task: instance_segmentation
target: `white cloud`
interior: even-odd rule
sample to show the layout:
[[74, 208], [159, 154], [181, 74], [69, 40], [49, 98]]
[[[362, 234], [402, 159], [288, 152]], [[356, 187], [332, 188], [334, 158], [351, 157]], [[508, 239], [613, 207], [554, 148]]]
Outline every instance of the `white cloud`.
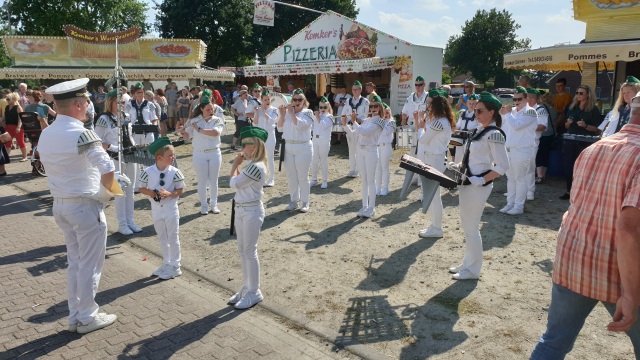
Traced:
[[573, 21], [573, 12], [570, 10], [566, 9], [562, 9], [559, 13], [548, 15], [545, 18], [545, 23], [550, 24], [560, 25], [563, 24], [567, 24]]
[[449, 5], [447, 4], [442, 0], [421, 0], [420, 3], [420, 7], [422, 10], [431, 11], [442, 11], [449, 10]]
[[460, 32], [459, 26], [455, 24], [453, 18], [444, 15], [435, 21], [428, 21], [421, 18], [417, 18], [411, 17], [405, 14], [391, 13], [386, 13], [379, 10], [378, 15], [379, 29], [403, 40], [419, 45], [442, 47], [444, 48], [450, 35]]

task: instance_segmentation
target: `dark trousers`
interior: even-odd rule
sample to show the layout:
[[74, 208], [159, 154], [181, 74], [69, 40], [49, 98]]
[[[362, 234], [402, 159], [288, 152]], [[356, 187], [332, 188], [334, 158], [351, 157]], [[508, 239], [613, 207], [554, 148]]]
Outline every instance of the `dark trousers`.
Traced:
[[236, 130], [234, 134], [234, 138], [239, 138], [239, 136], [241, 129], [249, 125], [249, 123], [248, 121], [238, 120], [236, 122]]
[[555, 136], [543, 136], [540, 138], [538, 150], [536, 156], [536, 167], [549, 167], [550, 158], [549, 160], [551, 148], [553, 144]]
[[574, 165], [576, 160], [582, 151], [590, 144], [585, 142], [576, 141], [564, 139], [563, 144], [564, 170], [566, 181], [567, 192], [570, 192], [572, 186]]

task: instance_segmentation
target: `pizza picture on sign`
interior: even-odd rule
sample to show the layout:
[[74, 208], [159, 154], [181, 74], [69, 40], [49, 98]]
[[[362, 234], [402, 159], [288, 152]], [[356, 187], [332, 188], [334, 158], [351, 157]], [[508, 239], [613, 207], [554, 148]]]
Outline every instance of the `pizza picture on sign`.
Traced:
[[353, 24], [347, 34], [341, 36], [341, 40], [338, 45], [338, 50], [337, 55], [340, 60], [361, 59], [375, 57], [376, 53], [377, 37], [377, 33], [365, 28], [361, 28], [358, 24]]
[[158, 44], [151, 47], [154, 54], [160, 57], [183, 57], [187, 56], [192, 53], [193, 49], [190, 46], [182, 44]]

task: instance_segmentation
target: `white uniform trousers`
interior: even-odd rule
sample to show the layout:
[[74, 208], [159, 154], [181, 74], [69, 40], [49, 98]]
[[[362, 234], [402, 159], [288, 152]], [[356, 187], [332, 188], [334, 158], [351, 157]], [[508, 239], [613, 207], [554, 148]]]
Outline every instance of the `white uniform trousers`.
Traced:
[[67, 272], [67, 288], [69, 313], [68, 324], [75, 324], [79, 322], [85, 325], [91, 323], [99, 311], [99, 307], [95, 301], [95, 296], [97, 292], [105, 259], [107, 232], [107, 224], [103, 209], [103, 204], [94, 200], [75, 198], [82, 202], [62, 202], [65, 200], [56, 198], [53, 205], [53, 213], [55, 221], [62, 231], [66, 242], [68, 267]]
[[353, 135], [346, 131], [346, 136], [348, 145], [349, 155], [349, 172], [357, 175], [359, 167], [357, 165], [358, 144], [357, 135], [353, 134]]
[[321, 139], [313, 138], [313, 156], [311, 165], [312, 181], [317, 181], [317, 176], [319, 165], [322, 169], [322, 181], [327, 183], [328, 179], [328, 156], [330, 149], [330, 139]]
[[378, 190], [387, 189], [387, 191], [389, 187], [390, 173], [390, 161], [393, 151], [391, 143], [380, 143], [378, 147], [379, 159], [376, 168], [375, 178], [376, 186]]
[[[124, 188], [124, 196], [115, 197], [115, 212], [119, 227], [127, 226], [129, 224], [134, 224], [134, 180], [137, 179], [138, 167], [136, 163], [122, 163], [122, 172], [131, 180], [131, 184]], [[116, 163], [116, 170], [117, 168], [117, 161]]]
[[310, 187], [309, 174], [313, 153], [313, 149], [311, 141], [307, 143], [299, 144], [286, 143], [285, 148], [285, 157], [284, 162], [290, 195], [291, 202], [296, 202], [301, 201], [305, 203], [309, 202]]
[[[430, 216], [431, 225], [440, 229], [442, 229], [443, 207], [441, 196], [441, 189], [442, 188], [438, 187], [428, 209]], [[443, 173], [446, 169], [445, 160], [445, 154], [433, 154], [421, 152], [423, 153], [423, 160], [426, 164], [431, 166], [437, 170]]]
[[535, 145], [532, 149], [532, 156], [530, 161], [527, 175], [528, 189], [528, 193], [533, 194], [535, 193], [536, 163], [536, 157], [539, 145], [539, 140], [536, 140]]
[[[197, 191], [201, 206], [202, 209], [206, 209], [208, 204], [211, 209], [217, 206], [218, 194], [218, 181], [222, 158], [220, 150], [218, 149], [215, 151], [204, 152], [200, 151], [194, 151], [192, 159], [198, 182], [197, 187]], [[210, 197], [210, 201], [207, 201], [207, 187], [209, 187]]]
[[465, 253], [462, 264], [463, 268], [467, 269], [473, 274], [479, 276], [482, 267], [483, 255], [482, 239], [480, 233], [480, 222], [486, 202], [493, 188], [493, 183], [486, 186], [464, 185], [460, 187], [459, 194], [459, 207], [462, 227], [464, 232], [466, 247]]
[[523, 209], [525, 204], [528, 187], [527, 176], [528, 176], [531, 159], [532, 147], [523, 147], [519, 148], [509, 148], [507, 153], [510, 165], [506, 172], [507, 180], [507, 204], [511, 204], [516, 208]]
[[362, 204], [364, 209], [375, 209], [376, 191], [375, 173], [379, 155], [378, 154], [378, 145], [373, 145], [369, 146], [359, 145], [357, 158], [359, 170], [362, 182]]
[[267, 153], [268, 164], [269, 172], [268, 179], [265, 184], [269, 183], [273, 184], [275, 177], [275, 157], [274, 153], [276, 145], [276, 140], [275, 135], [272, 137], [270, 133], [265, 145]]
[[263, 223], [265, 215], [265, 210], [261, 203], [254, 206], [242, 207], [236, 207], [235, 212], [235, 227], [237, 235], [238, 247], [238, 251], [241, 262], [243, 287], [245, 287], [250, 291], [255, 291], [260, 289], [260, 267], [257, 248], [261, 227]]
[[152, 219], [154, 224], [154, 228], [158, 235], [163, 258], [163, 263], [176, 267], [180, 267], [181, 254], [179, 236], [179, 220], [180, 216], [177, 201], [174, 199], [163, 204], [164, 200], [152, 206]]

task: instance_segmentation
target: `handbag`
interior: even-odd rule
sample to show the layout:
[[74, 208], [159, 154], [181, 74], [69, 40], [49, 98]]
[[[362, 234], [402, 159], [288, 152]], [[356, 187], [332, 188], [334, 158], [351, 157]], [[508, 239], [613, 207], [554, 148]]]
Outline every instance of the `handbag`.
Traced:
[[5, 133], [0, 134], [0, 141], [3, 145], [4, 144], [8, 143], [12, 141], [12, 136], [7, 132], [3, 132]]

